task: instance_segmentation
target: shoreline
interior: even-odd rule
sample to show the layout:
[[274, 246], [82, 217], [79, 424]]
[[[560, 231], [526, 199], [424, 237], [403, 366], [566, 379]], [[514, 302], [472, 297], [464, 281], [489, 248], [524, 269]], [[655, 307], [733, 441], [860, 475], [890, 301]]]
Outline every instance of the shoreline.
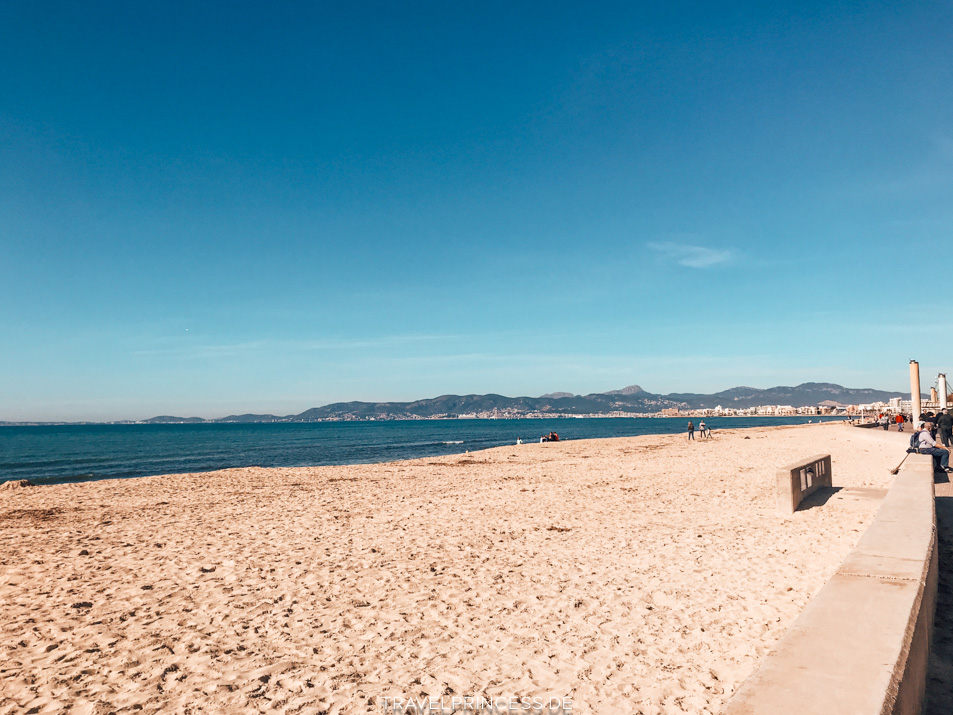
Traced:
[[[559, 431], [564, 441], [684, 433], [688, 418], [641, 419], [637, 418], [610, 418], [570, 422], [551, 420], [441, 420], [377, 423], [286, 424], [170, 425], [80, 425], [24, 428], [0, 433], [0, 451], [5, 451], [6, 468], [0, 469], [0, 483], [24, 478], [41, 485], [181, 473], [194, 473], [255, 466], [274, 468], [383, 463], [398, 460], [452, 455], [515, 443], [519, 435], [529, 442], [539, 441], [526, 433]], [[807, 418], [775, 417], [771, 419], [757, 418], [707, 419], [715, 435], [725, 430], [767, 426], [825, 424], [842, 420], [815, 421]]]
[[[21, 707], [49, 713], [66, 704], [207, 712], [312, 707], [340, 713], [380, 712], [377, 698], [456, 693], [462, 695], [571, 697], [575, 712], [717, 713], [860, 538], [890, 480], [887, 464], [902, 446], [888, 434], [862, 430], [812, 430], [778, 426], [719, 431], [716, 440], [690, 443], [680, 434], [500, 446], [479, 452], [368, 465], [301, 468], [253, 468], [8, 490], [0, 492], [0, 621], [9, 662], [0, 676], [0, 692]], [[774, 469], [818, 451], [832, 453], [834, 485], [844, 487], [824, 504], [783, 519], [774, 512]]]

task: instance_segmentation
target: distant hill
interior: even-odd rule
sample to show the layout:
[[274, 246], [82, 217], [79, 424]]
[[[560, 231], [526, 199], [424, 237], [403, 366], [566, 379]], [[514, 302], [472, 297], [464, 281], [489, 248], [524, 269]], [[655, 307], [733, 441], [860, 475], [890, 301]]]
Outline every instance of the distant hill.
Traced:
[[621, 389], [608, 392], [602, 394], [611, 395], [622, 395], [629, 396], [637, 394], [644, 392], [643, 388], [638, 385], [632, 385]]
[[841, 404], [860, 404], [888, 400], [904, 393], [864, 388], [849, 388], [829, 383], [804, 383], [796, 386], [780, 386], [764, 389], [742, 386], [712, 394], [683, 393], [657, 394], [651, 393], [636, 385], [608, 392], [580, 395], [564, 392], [556, 392], [536, 397], [508, 397], [496, 394], [478, 395], [447, 395], [410, 402], [343, 402], [312, 408], [296, 415], [245, 414], [210, 420], [166, 416], [156, 417], [143, 421], [149, 423], [191, 423], [204, 422], [229, 423], [298, 422], [409, 418], [454, 417], [465, 415], [496, 413], [502, 416], [517, 416], [533, 413], [552, 415], [604, 414], [613, 412], [654, 413], [666, 408], [703, 409], [717, 407], [743, 408], [764, 405], [789, 405], [795, 407]]
[[667, 398], [686, 402], [692, 408], [712, 408], [718, 405], [725, 407], [747, 407], [770, 404], [790, 405], [795, 407], [812, 406], [825, 402], [840, 404], [861, 404], [882, 401], [887, 402], [891, 397], [903, 396], [903, 393], [885, 391], [867, 388], [855, 389], [829, 383], [804, 383], [797, 386], [781, 386], [764, 389], [748, 387], [738, 387], [709, 395], [687, 394], [669, 394]]

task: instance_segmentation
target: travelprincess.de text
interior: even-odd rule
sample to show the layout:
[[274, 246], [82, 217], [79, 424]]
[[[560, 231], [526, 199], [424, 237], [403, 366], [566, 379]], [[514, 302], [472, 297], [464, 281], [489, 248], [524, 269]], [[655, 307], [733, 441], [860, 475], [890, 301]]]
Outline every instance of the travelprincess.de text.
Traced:
[[429, 696], [412, 698], [392, 697], [383, 697], [379, 699], [384, 712], [405, 715], [441, 715], [462, 712], [492, 715], [572, 715], [572, 702], [570, 698], [518, 697], [509, 697], [487, 698], [480, 696], [467, 696], [439, 697]]

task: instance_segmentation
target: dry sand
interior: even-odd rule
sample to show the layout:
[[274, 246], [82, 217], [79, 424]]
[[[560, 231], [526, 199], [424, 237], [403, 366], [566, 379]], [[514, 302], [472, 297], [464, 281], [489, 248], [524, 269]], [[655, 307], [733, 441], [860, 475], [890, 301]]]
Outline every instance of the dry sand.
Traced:
[[[0, 490], [0, 713], [208, 712], [383, 713], [379, 698], [420, 696], [553, 696], [572, 699], [574, 713], [717, 713], [837, 567], [872, 518], [906, 443], [900, 435], [835, 425], [717, 431], [712, 441], [687, 442], [681, 435], [507, 446], [473, 454], [375, 465], [286, 469], [237, 469], [218, 472]], [[847, 487], [823, 503], [785, 518], [775, 512], [775, 469], [829, 451], [835, 486]]]

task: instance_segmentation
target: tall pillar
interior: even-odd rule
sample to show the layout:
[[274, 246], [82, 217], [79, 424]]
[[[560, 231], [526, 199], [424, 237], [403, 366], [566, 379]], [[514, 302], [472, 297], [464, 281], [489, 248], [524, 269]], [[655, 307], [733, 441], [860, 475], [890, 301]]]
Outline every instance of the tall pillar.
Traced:
[[914, 360], [910, 360], [910, 367], [911, 402], [912, 404], [911, 410], [914, 423], [918, 422], [921, 411], [920, 378], [919, 375], [919, 367], [918, 362]]
[[938, 387], [940, 408], [944, 409], [948, 407], [948, 388], [946, 374], [940, 373], [938, 376]]

